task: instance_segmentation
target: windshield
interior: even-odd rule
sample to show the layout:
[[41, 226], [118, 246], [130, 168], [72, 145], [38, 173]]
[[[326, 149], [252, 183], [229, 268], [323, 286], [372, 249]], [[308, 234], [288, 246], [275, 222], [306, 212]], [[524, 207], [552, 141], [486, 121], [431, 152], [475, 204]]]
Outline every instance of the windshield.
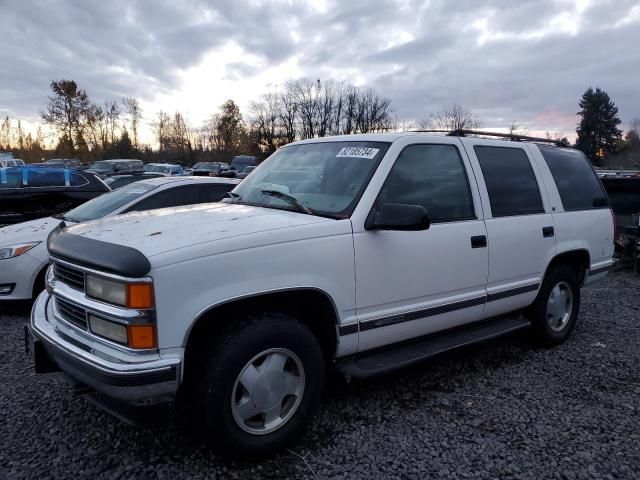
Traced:
[[347, 218], [351, 213], [379, 163], [390, 144], [381, 142], [359, 142], [351, 141], [302, 144], [283, 147], [264, 162], [233, 191], [233, 198], [225, 201], [230, 202], [301, 211], [292, 204], [291, 198], [286, 199], [278, 195], [273, 195], [273, 191], [279, 192], [293, 198], [313, 213], [334, 218]]
[[105, 162], [94, 162], [89, 168], [89, 169], [94, 170], [101, 170], [110, 171], [114, 169], [114, 167], [112, 164]]
[[64, 220], [75, 222], [82, 222], [101, 218], [111, 213], [132, 201], [144, 195], [158, 186], [155, 185], [133, 183], [111, 192], [106, 193], [87, 202], [66, 213], [63, 217]]

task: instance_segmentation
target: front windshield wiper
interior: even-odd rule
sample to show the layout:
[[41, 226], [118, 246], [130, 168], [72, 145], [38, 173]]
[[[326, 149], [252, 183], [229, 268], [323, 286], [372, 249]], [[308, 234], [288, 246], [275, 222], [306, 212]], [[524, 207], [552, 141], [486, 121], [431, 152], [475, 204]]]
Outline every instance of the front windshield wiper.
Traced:
[[226, 192], [223, 197], [225, 199], [229, 199], [234, 200], [234, 203], [236, 203], [240, 201], [241, 199], [241, 195], [238, 194], [230, 191], [228, 192]]
[[266, 196], [270, 196], [276, 198], [281, 199], [293, 206], [299, 211], [308, 214], [313, 215], [314, 213], [312, 210], [305, 206], [301, 203], [294, 197], [290, 195], [277, 190], [261, 190], [261, 193]]

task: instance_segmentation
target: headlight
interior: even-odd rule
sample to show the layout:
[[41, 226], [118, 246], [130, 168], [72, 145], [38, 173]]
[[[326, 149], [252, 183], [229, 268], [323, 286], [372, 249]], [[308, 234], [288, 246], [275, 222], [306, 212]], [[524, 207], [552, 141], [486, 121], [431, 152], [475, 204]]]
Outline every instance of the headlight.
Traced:
[[154, 304], [153, 283], [126, 283], [91, 275], [86, 275], [86, 292], [88, 296], [110, 303], [127, 307], [140, 309], [153, 308]]
[[25, 242], [27, 243], [18, 244], [4, 247], [0, 247], [0, 260], [12, 258], [17, 257], [25, 253], [42, 242]]
[[155, 325], [147, 324], [142, 325], [132, 324], [125, 325], [89, 314], [89, 323], [91, 332], [99, 336], [127, 346], [134, 349], [150, 349], [157, 348], [157, 339]]

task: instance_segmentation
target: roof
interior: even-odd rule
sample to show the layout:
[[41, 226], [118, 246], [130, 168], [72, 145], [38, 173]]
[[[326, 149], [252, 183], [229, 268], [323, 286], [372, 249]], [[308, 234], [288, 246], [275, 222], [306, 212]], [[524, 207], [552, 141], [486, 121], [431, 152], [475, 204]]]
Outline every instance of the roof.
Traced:
[[483, 137], [492, 137], [509, 141], [522, 142], [520, 141], [548, 144], [549, 145], [566, 146], [560, 141], [514, 134], [503, 133], [465, 130], [457, 131], [435, 130], [417, 130], [415, 131], [388, 133], [375, 133], [344, 135], [308, 139], [292, 143], [292, 145], [311, 143], [348, 141], [379, 142], [393, 142], [401, 138], [409, 136], [438, 137], [444, 138], [459, 137], [467, 138], [469, 137], [481, 140], [488, 140], [492, 139]]
[[173, 183], [193, 184], [197, 183], [220, 184], [230, 184], [235, 185], [240, 183], [241, 179], [230, 178], [210, 177], [180, 176], [174, 176], [166, 177], [157, 177], [141, 180], [135, 183], [146, 184], [157, 186]]

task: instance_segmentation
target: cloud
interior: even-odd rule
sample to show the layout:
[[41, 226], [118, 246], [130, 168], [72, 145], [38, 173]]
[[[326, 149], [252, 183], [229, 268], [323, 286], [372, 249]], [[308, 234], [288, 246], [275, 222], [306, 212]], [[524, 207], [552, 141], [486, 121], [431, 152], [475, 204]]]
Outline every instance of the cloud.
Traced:
[[98, 102], [130, 95], [142, 99], [147, 109], [174, 108], [203, 116], [205, 109], [213, 110], [226, 98], [234, 95], [242, 106], [270, 85], [298, 75], [341, 80], [370, 85], [391, 99], [399, 119], [415, 119], [457, 101], [484, 117], [486, 126], [506, 126], [514, 120], [534, 130], [574, 130], [578, 98], [589, 85], [605, 88], [617, 104], [624, 121], [640, 115], [640, 98], [634, 81], [640, 73], [640, 14], [636, 0], [489, 0], [481, 2], [474, 0], [431, 0], [307, 1], [267, 0], [110, 1], [36, 0], [31, 2], [1, 1], [3, 17], [0, 27], [0, 112], [34, 120], [45, 104], [51, 79], [74, 78]]

